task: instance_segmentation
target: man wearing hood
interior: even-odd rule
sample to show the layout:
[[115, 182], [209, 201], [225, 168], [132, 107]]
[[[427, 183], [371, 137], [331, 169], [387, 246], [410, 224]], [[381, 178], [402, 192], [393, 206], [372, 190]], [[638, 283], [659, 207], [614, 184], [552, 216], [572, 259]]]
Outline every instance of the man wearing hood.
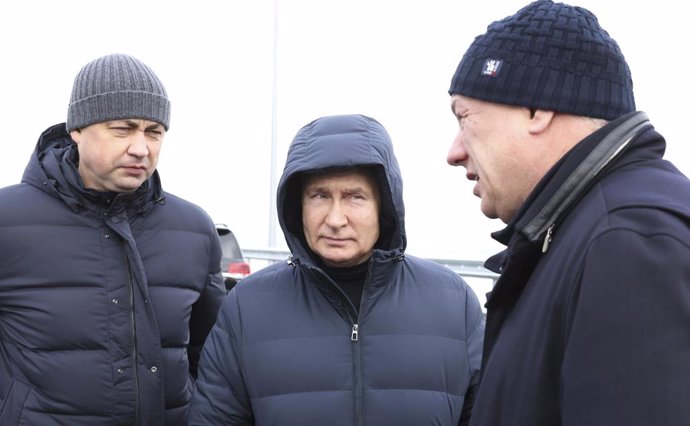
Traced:
[[128, 55], [116, 54], [95, 59], [83, 67], [75, 79], [66, 122], [47, 129], [41, 136], [20, 183], [0, 190], [0, 425], [185, 425], [201, 346], [212, 325], [225, 292], [220, 267], [221, 250], [215, 225], [201, 208], [163, 191], [155, 166], [170, 119], [170, 103], [162, 83], [148, 66]]
[[278, 217], [292, 255], [287, 263], [275, 264], [253, 274], [229, 292], [202, 353], [199, 378], [190, 416], [191, 425], [229, 424], [238, 425], [372, 425], [383, 426], [456, 425], [465, 421], [471, 407], [471, 397], [480, 363], [484, 323], [478, 299], [459, 276], [441, 265], [407, 255], [401, 175], [388, 132], [375, 120], [361, 115], [322, 117], [303, 127], [293, 140], [277, 193]]

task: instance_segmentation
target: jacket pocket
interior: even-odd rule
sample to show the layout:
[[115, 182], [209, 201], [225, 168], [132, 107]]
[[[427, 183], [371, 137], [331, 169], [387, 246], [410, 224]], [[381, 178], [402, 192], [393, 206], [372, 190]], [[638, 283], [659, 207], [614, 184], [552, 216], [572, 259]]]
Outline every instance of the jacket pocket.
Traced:
[[31, 391], [31, 387], [27, 384], [13, 378], [11, 381], [1, 408], [0, 411], [0, 425], [7, 426], [19, 425], [19, 421], [27, 399]]

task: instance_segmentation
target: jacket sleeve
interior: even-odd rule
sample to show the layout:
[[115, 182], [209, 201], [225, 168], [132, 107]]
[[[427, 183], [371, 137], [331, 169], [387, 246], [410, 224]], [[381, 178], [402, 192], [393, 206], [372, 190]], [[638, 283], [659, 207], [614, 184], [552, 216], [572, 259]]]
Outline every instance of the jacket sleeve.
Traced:
[[242, 363], [241, 352], [239, 307], [237, 298], [236, 287], [231, 290], [223, 303], [216, 323], [208, 337], [202, 352], [199, 367], [199, 374], [190, 410], [189, 426], [223, 425], [227, 424], [239, 426], [254, 425], [254, 420], [250, 400], [246, 389], [241, 367]]
[[468, 389], [466, 391], [461, 416], [459, 423], [460, 426], [468, 425], [473, 407], [480, 374], [485, 326], [485, 316], [481, 308], [478, 298], [471, 288], [467, 285], [466, 310], [466, 319], [468, 339], [467, 342], [467, 355], [470, 378]]
[[215, 231], [211, 236], [211, 247], [209, 259], [208, 273], [202, 291], [198, 300], [193, 304], [190, 320], [190, 341], [188, 347], [188, 354], [190, 373], [196, 379], [200, 353], [205, 340], [215, 322], [218, 311], [226, 292], [224, 282], [220, 268], [220, 262], [222, 255], [222, 251], [218, 237]]
[[690, 336], [687, 329], [690, 322], [690, 252], [687, 225], [683, 225], [679, 235], [664, 234], [651, 229], [644, 235], [640, 232], [621, 229], [610, 230], [594, 239], [587, 252], [581, 276], [579, 292], [574, 294], [570, 309], [570, 335], [566, 337], [561, 392], [563, 426], [604, 424], [647, 425], [655, 424], [672, 425], [688, 424], [690, 420], [690, 405], [687, 400], [690, 386]]

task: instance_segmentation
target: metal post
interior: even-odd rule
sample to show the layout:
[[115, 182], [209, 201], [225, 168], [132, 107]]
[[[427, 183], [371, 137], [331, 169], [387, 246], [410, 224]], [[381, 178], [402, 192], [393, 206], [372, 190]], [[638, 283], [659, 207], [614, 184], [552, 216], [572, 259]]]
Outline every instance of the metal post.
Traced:
[[276, 200], [277, 186], [277, 162], [276, 158], [277, 154], [277, 98], [278, 40], [278, 0], [274, 0], [274, 28], [273, 57], [273, 70], [272, 109], [270, 171], [270, 189], [269, 194], [270, 198], [269, 205], [269, 221], [268, 226], [269, 234], [268, 243], [269, 247], [276, 247], [276, 236], [277, 214]]

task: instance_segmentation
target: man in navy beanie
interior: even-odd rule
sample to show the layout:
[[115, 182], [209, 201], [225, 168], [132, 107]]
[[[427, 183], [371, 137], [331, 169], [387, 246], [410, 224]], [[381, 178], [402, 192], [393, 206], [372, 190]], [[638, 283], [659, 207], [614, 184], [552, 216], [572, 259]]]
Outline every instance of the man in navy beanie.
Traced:
[[487, 300], [487, 320], [481, 377], [471, 423], [476, 426], [525, 425], [689, 425], [690, 417], [690, 182], [674, 165], [663, 159], [665, 141], [643, 112], [636, 111], [630, 70], [618, 45], [599, 24], [596, 16], [584, 8], [540, 0], [488, 26], [487, 32], [475, 38], [461, 60], [450, 84], [451, 107], [460, 127], [446, 158], [450, 165], [464, 167], [485, 216], [502, 220], [507, 226], [491, 236], [508, 248], [487, 260], [485, 266], [501, 275]]
[[20, 183], [0, 190], [0, 425], [149, 426], [186, 426], [201, 347], [212, 326], [225, 291], [220, 268], [221, 250], [217, 231], [209, 216], [199, 207], [162, 190], [156, 163], [170, 122], [170, 102], [163, 84], [148, 66], [130, 55], [114, 54], [94, 59], [77, 72], [65, 122], [52, 126], [41, 135]]

